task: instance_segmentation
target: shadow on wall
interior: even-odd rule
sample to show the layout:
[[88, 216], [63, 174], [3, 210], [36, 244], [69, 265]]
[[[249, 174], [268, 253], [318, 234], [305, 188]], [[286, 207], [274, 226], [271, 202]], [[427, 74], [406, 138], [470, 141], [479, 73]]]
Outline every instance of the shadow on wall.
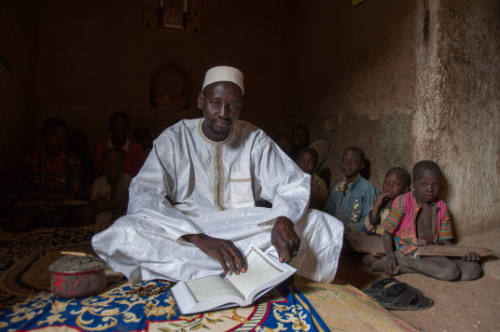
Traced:
[[360, 172], [360, 173], [365, 179], [369, 180], [371, 173], [371, 162], [369, 158], [365, 158], [364, 161], [364, 167]]

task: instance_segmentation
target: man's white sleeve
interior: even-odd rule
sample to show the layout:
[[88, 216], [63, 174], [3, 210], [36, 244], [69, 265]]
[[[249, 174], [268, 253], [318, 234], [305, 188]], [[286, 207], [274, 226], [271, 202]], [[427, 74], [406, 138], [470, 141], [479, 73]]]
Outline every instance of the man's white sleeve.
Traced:
[[173, 240], [177, 240], [182, 236], [188, 234], [194, 234], [202, 232], [188, 217], [179, 210], [175, 208], [169, 200], [174, 194], [176, 188], [175, 167], [172, 161], [175, 157], [172, 151], [167, 144], [160, 146], [155, 143], [152, 150], [138, 175], [132, 180], [129, 190], [129, 201], [127, 215], [134, 215], [139, 216], [153, 223], [166, 230], [166, 236]]
[[285, 216], [295, 222], [302, 216], [308, 205], [310, 193], [310, 176], [301, 170], [271, 139], [264, 134], [257, 139], [255, 146], [252, 152], [253, 171], [255, 179], [255, 190], [260, 197], [272, 203], [272, 210], [271, 215], [275, 218], [281, 216]]

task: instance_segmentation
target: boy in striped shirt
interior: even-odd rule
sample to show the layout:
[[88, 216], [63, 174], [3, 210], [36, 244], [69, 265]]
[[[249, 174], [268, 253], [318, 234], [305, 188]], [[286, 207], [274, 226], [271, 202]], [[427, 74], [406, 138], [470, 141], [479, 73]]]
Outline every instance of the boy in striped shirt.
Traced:
[[451, 240], [453, 236], [450, 220], [446, 205], [443, 200], [438, 200], [438, 195], [440, 191], [442, 174], [438, 165], [431, 161], [425, 160], [417, 163], [413, 169], [413, 176], [414, 190], [397, 197], [394, 201], [388, 216], [384, 220], [382, 224], [384, 230], [383, 241], [387, 256], [374, 264], [372, 268], [376, 270], [383, 270], [390, 275], [394, 275], [398, 269], [400, 273], [411, 272], [421, 273], [428, 276], [443, 280], [473, 280], [479, 278], [482, 272], [479, 263], [479, 257], [476, 253], [472, 252], [462, 258], [453, 258], [433, 256], [421, 257], [415, 255], [417, 248], [429, 244], [452, 245]]

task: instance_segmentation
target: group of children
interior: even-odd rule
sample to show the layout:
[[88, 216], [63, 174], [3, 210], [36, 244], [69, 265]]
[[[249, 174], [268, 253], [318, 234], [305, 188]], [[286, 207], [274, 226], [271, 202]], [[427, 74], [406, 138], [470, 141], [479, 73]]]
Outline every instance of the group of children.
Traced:
[[384, 257], [367, 255], [363, 261], [374, 270], [393, 275], [400, 273], [415, 272], [443, 280], [473, 280], [479, 278], [482, 272], [479, 262], [479, 256], [472, 251], [460, 258], [452, 258], [440, 256], [428, 256], [422, 257], [416, 254], [419, 247], [430, 245], [452, 245], [453, 233], [449, 214], [445, 202], [439, 199], [442, 181], [442, 172], [435, 162], [428, 160], [420, 161], [414, 165], [412, 177], [403, 167], [393, 167], [386, 172], [382, 185], [381, 191], [363, 176], [367, 160], [361, 148], [351, 146], [345, 149], [342, 155], [340, 167], [345, 179], [333, 185], [330, 192], [325, 180], [317, 175], [318, 153], [309, 146], [309, 130], [303, 125], [298, 125], [293, 128], [291, 137], [280, 135], [275, 138], [277, 143], [296, 163], [304, 172], [311, 175], [311, 187], [310, 208], [323, 210], [343, 222], [345, 231], [379, 236], [384, 245], [385, 253]]
[[[341, 169], [345, 179], [334, 185], [323, 210], [342, 221], [347, 232], [361, 232], [382, 237], [386, 255], [370, 264], [373, 270], [385, 272], [390, 275], [401, 273], [415, 272], [443, 280], [473, 280], [479, 278], [482, 272], [479, 263], [479, 256], [472, 251], [462, 258], [451, 258], [439, 256], [423, 257], [416, 255], [418, 247], [434, 244], [439, 245], [452, 245], [453, 233], [449, 214], [445, 202], [439, 199], [442, 182], [442, 172], [435, 162], [428, 160], [420, 161], [414, 165], [412, 178], [404, 168], [396, 167], [389, 169], [385, 175], [381, 192], [360, 174], [364, 166], [365, 157], [363, 151], [356, 147], [349, 147], [342, 152]], [[413, 181], [413, 190], [410, 189]]]
[[108, 224], [125, 213], [128, 200], [128, 189], [131, 179], [141, 168], [146, 156], [145, 151], [151, 149], [153, 139], [148, 129], [140, 126], [137, 137], [140, 144], [129, 139], [129, 118], [125, 113], [117, 112], [112, 114], [109, 120], [109, 138], [97, 146], [93, 160], [89, 156], [87, 138], [80, 130], [68, 135], [68, 127], [62, 119], [52, 118], [45, 121], [42, 128], [41, 144], [35, 152], [29, 154], [21, 171], [19, 191], [7, 209], [6, 222], [2, 226], [11, 231], [24, 231], [37, 226], [51, 225], [66, 226], [76, 226], [94, 223]]

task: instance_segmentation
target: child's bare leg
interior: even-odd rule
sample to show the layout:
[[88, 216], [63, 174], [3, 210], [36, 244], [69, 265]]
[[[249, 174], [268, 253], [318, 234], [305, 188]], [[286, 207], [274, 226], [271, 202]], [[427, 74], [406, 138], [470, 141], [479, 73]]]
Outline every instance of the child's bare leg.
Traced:
[[[374, 262], [371, 266], [372, 271], [381, 272], [385, 272], [385, 268], [388, 263], [387, 256], [385, 256]], [[416, 271], [405, 265], [398, 265], [398, 268], [395, 274], [413, 273], [417, 272]], [[397, 253], [395, 254], [397, 258], [399, 256], [403, 257]]]
[[450, 281], [458, 279], [460, 276], [460, 270], [456, 263], [450, 259], [446, 257], [418, 257], [414, 258], [398, 255], [396, 256], [397, 260], [399, 266], [405, 266], [410, 268], [416, 272], [435, 278], [442, 280]]
[[452, 259], [453, 261], [458, 267], [461, 273], [460, 278], [460, 280], [464, 281], [468, 281], [477, 279], [481, 276], [482, 272], [482, 271], [481, 267], [479, 263], [474, 261], [466, 261], [460, 258], [456, 259]]
[[380, 259], [380, 257], [375, 256], [371, 254], [365, 254], [362, 259], [361, 261], [362, 265], [369, 267], [373, 265], [373, 263], [374, 263]]

